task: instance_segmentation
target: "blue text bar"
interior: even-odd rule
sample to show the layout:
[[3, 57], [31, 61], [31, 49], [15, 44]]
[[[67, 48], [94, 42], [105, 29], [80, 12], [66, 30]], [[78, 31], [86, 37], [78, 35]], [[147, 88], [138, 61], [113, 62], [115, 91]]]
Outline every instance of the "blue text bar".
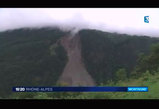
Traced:
[[27, 87], [19, 86], [17, 87], [13, 87], [12, 90], [14, 92], [146, 92], [148, 91], [148, 87], [106, 87], [102, 86], [96, 87]]

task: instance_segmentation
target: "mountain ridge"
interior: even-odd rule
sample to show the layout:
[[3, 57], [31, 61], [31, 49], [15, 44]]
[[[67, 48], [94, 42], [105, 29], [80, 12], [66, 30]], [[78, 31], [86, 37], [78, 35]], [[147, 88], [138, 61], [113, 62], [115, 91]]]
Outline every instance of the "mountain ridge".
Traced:
[[[57, 82], [65, 68], [69, 60], [66, 49], [62, 45], [59, 40], [63, 38], [70, 35], [70, 31], [62, 31], [57, 28], [42, 28], [38, 29], [30, 29], [32, 30], [24, 29], [19, 29], [11, 31], [4, 32], [0, 32], [0, 78], [1, 76], [0, 83], [0, 88], [4, 90], [0, 90], [0, 96], [6, 96], [11, 93], [12, 87], [17, 86], [53, 86], [57, 85]], [[125, 68], [127, 73], [127, 78], [131, 78], [131, 72], [137, 64], [137, 59], [139, 54], [142, 53], [149, 54], [149, 48], [152, 44], [159, 43], [159, 38], [155, 38], [144, 36], [134, 36], [123, 34], [104, 32], [99, 30], [95, 30], [85, 29], [86, 30], [81, 30], [76, 34], [80, 40], [81, 50], [81, 59], [86, 72], [88, 72], [91, 77], [96, 84], [97, 85], [104, 83], [106, 84], [108, 80], [115, 80], [115, 72], [121, 68]]]

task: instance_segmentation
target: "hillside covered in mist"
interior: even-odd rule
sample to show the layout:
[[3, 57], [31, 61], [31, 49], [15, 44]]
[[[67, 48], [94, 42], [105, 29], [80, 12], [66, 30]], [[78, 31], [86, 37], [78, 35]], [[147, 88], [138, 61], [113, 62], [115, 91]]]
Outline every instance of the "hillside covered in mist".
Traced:
[[[73, 70], [67, 70], [66, 66], [70, 58], [64, 44], [61, 44], [61, 39], [65, 37], [70, 35], [69, 32], [64, 32], [56, 28], [42, 28], [40, 29], [19, 29], [11, 31], [0, 32], [0, 87], [0, 96], [7, 96], [7, 94], [11, 93], [13, 86], [54, 86], [59, 84], [57, 82], [65, 70], [67, 72], [76, 73], [71, 71]], [[75, 52], [77, 51], [82, 54], [79, 57], [82, 68], [80, 70], [74, 69], [73, 71], [84, 71], [92, 79], [94, 85], [98, 85], [102, 83], [106, 84], [109, 80], [115, 81], [116, 79], [115, 73], [120, 69], [124, 69], [126, 73], [126, 78], [131, 78], [131, 73], [137, 64], [137, 59], [141, 53], [148, 54], [150, 51], [150, 47], [151, 45], [159, 42], [159, 38], [153, 38], [146, 36], [132, 36], [124, 34], [110, 33], [97, 30], [91, 30], [81, 30], [74, 36], [71, 38], [80, 37], [73, 41], [64, 41], [68, 43], [73, 43], [78, 42], [77, 48], [81, 50], [78, 50], [74, 51], [70, 51], [78, 56]], [[71, 81], [68, 85], [73, 85], [70, 83], [76, 83], [71, 77]], [[80, 78], [76, 77], [81, 84], [82, 76]], [[74, 44], [71, 45], [67, 44], [66, 45], [70, 46], [74, 46]], [[73, 58], [71, 58], [73, 63]], [[71, 68], [68, 69], [72, 69], [75, 67]]]

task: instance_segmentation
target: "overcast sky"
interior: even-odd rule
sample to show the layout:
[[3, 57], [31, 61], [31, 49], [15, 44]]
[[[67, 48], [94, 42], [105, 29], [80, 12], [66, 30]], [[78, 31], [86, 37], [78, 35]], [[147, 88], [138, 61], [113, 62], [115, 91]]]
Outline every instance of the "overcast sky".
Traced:
[[[60, 28], [67, 29], [71, 29], [75, 27], [75, 31], [77, 31], [80, 29], [84, 29], [88, 28], [93, 29], [98, 29], [104, 31], [122, 33], [130, 34], [135, 35], [145, 35], [159, 37], [159, 8], [0, 8], [0, 31], [4, 31], [10, 29], [15, 29], [25, 27], [34, 27], [55, 26], [60, 26]], [[149, 23], [145, 23], [144, 20], [144, 16], [149, 16]]]

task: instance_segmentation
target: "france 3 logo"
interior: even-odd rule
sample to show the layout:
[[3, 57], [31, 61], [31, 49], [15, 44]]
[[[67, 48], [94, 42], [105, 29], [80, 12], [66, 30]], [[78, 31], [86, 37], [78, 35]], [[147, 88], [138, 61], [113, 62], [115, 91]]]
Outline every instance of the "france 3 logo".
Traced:
[[145, 23], [149, 23], [149, 16], [144, 16], [144, 21]]

